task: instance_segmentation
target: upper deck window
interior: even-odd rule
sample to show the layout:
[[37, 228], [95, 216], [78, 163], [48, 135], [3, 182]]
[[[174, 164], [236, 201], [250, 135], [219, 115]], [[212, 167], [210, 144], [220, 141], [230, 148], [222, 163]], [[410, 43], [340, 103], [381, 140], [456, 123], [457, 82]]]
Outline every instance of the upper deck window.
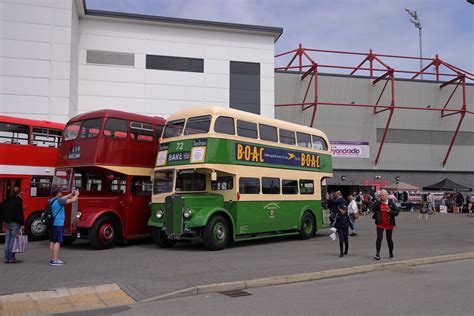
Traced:
[[312, 148], [311, 137], [311, 135], [303, 133], [297, 132], [297, 145], [302, 147], [311, 148]]
[[155, 133], [157, 140], [161, 138], [162, 136], [162, 134], [164, 127], [163, 125], [158, 125], [157, 124]]
[[179, 120], [170, 121], [166, 123], [162, 138], [164, 139], [167, 138], [176, 137], [181, 135], [184, 128], [185, 119], [181, 119]]
[[284, 144], [295, 145], [296, 143], [295, 136], [295, 132], [287, 130], [281, 129], [279, 130], [280, 142]]
[[322, 138], [318, 136], [314, 136], [313, 134], [312, 139], [312, 148], [318, 150], [327, 150], [328, 148], [328, 146], [325, 140]]
[[132, 121], [130, 124], [130, 135], [132, 139], [140, 141], [152, 142], [154, 136], [153, 125], [148, 123], [136, 122]]
[[82, 121], [76, 121], [78, 122], [73, 122], [68, 124], [65, 129], [64, 132], [64, 140], [66, 141], [76, 139], [79, 133], [79, 130], [82, 123]]
[[98, 119], [93, 119], [85, 120], [83, 124], [82, 125], [80, 132], [80, 138], [93, 138], [98, 136], [99, 135], [102, 123], [102, 118], [96, 118]]
[[33, 127], [32, 132], [32, 145], [42, 147], [47, 147], [58, 148], [62, 137], [62, 131], [57, 129], [53, 129], [37, 127]]
[[104, 136], [110, 138], [122, 139], [126, 139], [128, 134], [127, 127], [127, 121], [122, 119], [110, 118], [109, 117], [106, 122], [104, 130]]
[[184, 135], [190, 135], [197, 134], [208, 133], [209, 131], [211, 120], [211, 116], [200, 116], [196, 117], [192, 117], [187, 120], [186, 129], [185, 127]]
[[28, 145], [29, 141], [29, 133], [30, 131], [29, 126], [25, 125], [0, 122], [0, 143], [9, 144]]
[[252, 122], [237, 120], [237, 134], [240, 136], [250, 138], [257, 139], [257, 124]]
[[234, 118], [230, 117], [221, 116], [216, 119], [214, 127], [214, 131], [217, 133], [227, 134], [230, 135], [235, 135], [235, 129]]
[[278, 142], [277, 128], [272, 126], [261, 124], [259, 124], [259, 128], [260, 138], [262, 140], [270, 141], [274, 142]]

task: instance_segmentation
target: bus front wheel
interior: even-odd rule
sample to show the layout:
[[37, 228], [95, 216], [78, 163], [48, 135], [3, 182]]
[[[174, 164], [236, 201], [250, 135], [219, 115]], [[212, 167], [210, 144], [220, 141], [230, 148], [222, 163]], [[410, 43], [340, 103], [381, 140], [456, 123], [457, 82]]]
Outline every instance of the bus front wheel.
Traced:
[[310, 212], [305, 212], [301, 220], [300, 238], [304, 240], [309, 239], [315, 234], [315, 220], [313, 216]]
[[211, 218], [206, 226], [203, 231], [203, 240], [205, 247], [211, 250], [221, 250], [225, 248], [228, 244], [230, 239], [230, 232], [229, 225], [227, 221], [224, 217], [220, 215], [216, 215]]
[[47, 236], [47, 229], [45, 225], [41, 222], [41, 214], [42, 213], [38, 212], [30, 215], [27, 219], [25, 225], [25, 232], [28, 236], [31, 241], [41, 240], [46, 238]]
[[118, 226], [115, 220], [110, 216], [104, 216], [95, 222], [93, 226], [88, 233], [88, 238], [93, 249], [99, 250], [104, 249], [109, 249], [115, 246], [116, 242], [118, 239]]
[[156, 228], [156, 227], [152, 229], [152, 236], [155, 243], [161, 248], [168, 248], [172, 247], [175, 243], [175, 241], [173, 240], [168, 239], [168, 238], [165, 233], [161, 228]]

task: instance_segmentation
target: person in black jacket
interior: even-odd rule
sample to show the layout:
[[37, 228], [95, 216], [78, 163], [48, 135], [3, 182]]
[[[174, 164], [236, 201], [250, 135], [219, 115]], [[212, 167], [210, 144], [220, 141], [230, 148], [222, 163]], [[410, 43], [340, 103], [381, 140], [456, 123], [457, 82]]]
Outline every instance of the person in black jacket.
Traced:
[[335, 217], [333, 226], [337, 229], [337, 232], [339, 237], [340, 257], [348, 254], [349, 243], [348, 242], [349, 230], [349, 226], [353, 231], [354, 227], [350, 220], [348, 215], [346, 206], [340, 206], [338, 212]]
[[13, 190], [13, 194], [5, 200], [2, 206], [1, 213], [1, 219], [4, 223], [6, 228], [5, 237], [4, 249], [5, 257], [5, 263], [18, 263], [22, 260], [17, 260], [14, 253], [12, 251], [13, 247], [13, 243], [19, 231], [23, 229], [24, 221], [23, 202], [20, 196], [21, 191], [19, 187], [15, 187]]
[[394, 257], [393, 251], [394, 245], [392, 238], [392, 234], [393, 230], [396, 225], [395, 221], [395, 217], [399, 215], [399, 210], [395, 204], [392, 200], [388, 198], [388, 192], [385, 190], [381, 190], [379, 195], [379, 199], [373, 204], [372, 209], [373, 215], [372, 217], [375, 221], [377, 233], [376, 248], [376, 254], [374, 257], [375, 260], [380, 260], [380, 253], [381, 245], [383, 237], [383, 232], [386, 231], [386, 237], [389, 250], [389, 259]]

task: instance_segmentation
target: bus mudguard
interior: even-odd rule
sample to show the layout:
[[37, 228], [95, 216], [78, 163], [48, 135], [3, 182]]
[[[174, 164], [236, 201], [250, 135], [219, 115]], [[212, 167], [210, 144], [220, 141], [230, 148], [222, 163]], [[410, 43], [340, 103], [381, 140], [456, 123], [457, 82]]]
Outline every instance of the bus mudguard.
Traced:
[[187, 227], [191, 228], [194, 227], [202, 227], [206, 226], [212, 216], [219, 213], [223, 213], [228, 220], [230, 220], [230, 224], [232, 229], [234, 238], [235, 238], [235, 224], [233, 219], [231, 215], [226, 209], [222, 208], [207, 208], [209, 209], [203, 208], [205, 209], [201, 209], [195, 217], [194, 216], [189, 220], [185, 222]]
[[111, 209], [105, 208], [102, 209], [94, 209], [94, 211], [84, 212], [81, 218], [75, 220], [76, 227], [79, 228], [85, 228], [87, 229], [92, 227], [96, 221], [97, 219], [106, 214], [110, 214], [117, 218], [119, 222], [120, 227], [124, 228], [122, 220], [119, 214], [115, 211]]

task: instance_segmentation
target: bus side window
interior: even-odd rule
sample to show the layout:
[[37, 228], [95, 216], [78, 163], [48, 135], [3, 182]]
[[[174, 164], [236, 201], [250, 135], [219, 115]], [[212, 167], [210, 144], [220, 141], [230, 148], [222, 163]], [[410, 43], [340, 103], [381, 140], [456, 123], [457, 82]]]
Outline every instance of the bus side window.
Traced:
[[153, 127], [151, 124], [139, 122], [131, 122], [130, 125], [130, 133], [131, 139], [140, 141], [151, 142], [153, 141], [154, 133]]
[[227, 117], [221, 116], [216, 119], [214, 127], [214, 131], [217, 133], [227, 134], [230, 135], [234, 135], [235, 133], [234, 119], [230, 117]]
[[287, 130], [281, 129], [279, 131], [280, 143], [292, 145], [295, 145], [296, 143], [295, 136], [295, 132]]
[[313, 149], [320, 150], [327, 150], [328, 148], [328, 146], [325, 140], [322, 138], [318, 136], [314, 136], [313, 134], [312, 139], [312, 143]]
[[252, 122], [237, 120], [237, 132], [238, 136], [255, 139], [257, 139], [257, 124]]
[[311, 135], [303, 133], [297, 132], [297, 145], [302, 147], [311, 148], [312, 148]]
[[279, 178], [275, 178], [263, 177], [262, 180], [262, 193], [265, 194], [280, 194], [280, 180]]
[[41, 147], [58, 148], [62, 137], [62, 130], [44, 128], [38, 127], [32, 127], [32, 145], [35, 146]]
[[106, 120], [106, 122], [104, 130], [104, 136], [108, 138], [125, 139], [126, 139], [128, 134], [127, 127], [127, 121], [122, 119], [110, 118]]
[[278, 142], [277, 128], [272, 126], [261, 124], [259, 124], [259, 129], [260, 139], [263, 140], [274, 142]]
[[283, 179], [282, 182], [283, 194], [298, 194], [298, 181], [296, 180], [287, 180]]
[[231, 176], [219, 176], [216, 181], [212, 181], [211, 184], [212, 191], [213, 190], [229, 190], [233, 189], [233, 177]]
[[[126, 180], [120, 177], [115, 177], [113, 181], [112, 179], [111, 186], [111, 192], [125, 194], [126, 192], [126, 184], [127, 186]], [[97, 191], [100, 191], [100, 189], [97, 189]]]
[[29, 126], [25, 125], [15, 124], [10, 123], [0, 122], [0, 143], [10, 144], [25, 145], [29, 145], [29, 136], [30, 130]]
[[51, 193], [52, 183], [52, 177], [32, 177], [30, 183], [30, 197], [49, 197]]
[[239, 181], [239, 193], [244, 194], [259, 194], [260, 192], [260, 179], [258, 178], [240, 178]]
[[312, 180], [303, 180], [303, 179], [299, 181], [300, 193], [301, 194], [310, 194], [310, 195], [314, 194], [314, 181]]
[[148, 196], [152, 194], [152, 182], [149, 177], [133, 177], [132, 180], [132, 194], [138, 196]]

